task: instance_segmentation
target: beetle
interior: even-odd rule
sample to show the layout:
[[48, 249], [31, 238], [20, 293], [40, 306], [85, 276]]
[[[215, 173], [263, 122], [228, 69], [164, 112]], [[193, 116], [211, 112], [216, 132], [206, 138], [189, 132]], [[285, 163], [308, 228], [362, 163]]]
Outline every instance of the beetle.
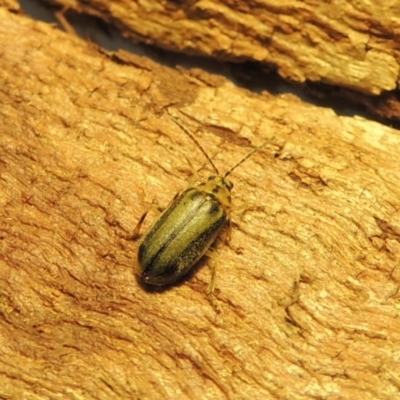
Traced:
[[[215, 171], [215, 175], [211, 175], [207, 180], [194, 187], [190, 187], [183, 191], [175, 197], [167, 209], [163, 211], [144, 236], [139, 246], [138, 257], [142, 280], [146, 284], [160, 286], [171, 284], [183, 276], [205, 255], [224, 227], [228, 225], [228, 238], [230, 229], [231, 190], [234, 184], [227, 178], [233, 171], [254, 154], [259, 151], [272, 141], [273, 137], [252, 151], [223, 175], [219, 174], [218, 169], [197, 140], [182, 124], [172, 117], [174, 121], [194, 142], [204, 155]], [[213, 262], [212, 277], [207, 291], [208, 295], [212, 293], [215, 285], [216, 268]], [[134, 238], [138, 237], [141, 226], [147, 216], [147, 211], [140, 219], [135, 229]]]

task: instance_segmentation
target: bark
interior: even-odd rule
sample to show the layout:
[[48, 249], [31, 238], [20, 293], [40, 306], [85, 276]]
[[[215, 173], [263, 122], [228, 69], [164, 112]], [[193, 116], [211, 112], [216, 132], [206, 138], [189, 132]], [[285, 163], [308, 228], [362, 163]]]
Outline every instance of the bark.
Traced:
[[[399, 395], [400, 321], [399, 315], [400, 199], [398, 158], [400, 145], [398, 131], [359, 117], [341, 117], [328, 109], [307, 104], [293, 95], [257, 94], [236, 86], [226, 79], [197, 69], [169, 68], [125, 52], [109, 53], [49, 26], [12, 13], [0, 7], [0, 258], [0, 398], [21, 399], [79, 398], [84, 399], [252, 399], [256, 398], [287, 399], [392, 399]], [[211, 275], [205, 259], [184, 282], [162, 291], [147, 291], [138, 283], [136, 255], [138, 243], [129, 239], [140, 216], [153, 201], [166, 206], [177, 192], [186, 187], [194, 169], [205, 177], [212, 171], [197, 147], [172, 120], [173, 115], [192, 132], [223, 173], [255, 147], [273, 136], [273, 142], [230, 175], [235, 184], [232, 237], [229, 244], [217, 243], [215, 261], [218, 267], [214, 310], [205, 293]], [[152, 213], [146, 226], [156, 217]]]
[[[241, 0], [163, 1], [139, 2], [128, 0], [113, 2], [106, 0], [49, 0], [48, 3], [60, 5], [67, 9], [96, 16], [118, 28], [124, 36], [172, 50], [193, 54], [198, 54], [235, 62], [254, 61], [266, 66], [275, 68], [284, 79], [311, 86], [313, 92], [329, 97], [333, 93], [367, 106], [372, 113], [388, 118], [400, 120], [398, 94], [400, 53], [399, 49], [400, 15], [400, 6], [399, 2], [366, 1], [355, 1], [317, 2], [310, 0], [300, 2], [292, 0], [280, 4], [270, 1], [245, 2]], [[268, 80], [264, 74], [259, 79]]]
[[9, 11], [16, 12], [20, 12], [21, 10], [19, 4], [17, 0], [0, 0], [0, 6], [2, 6], [9, 10]]

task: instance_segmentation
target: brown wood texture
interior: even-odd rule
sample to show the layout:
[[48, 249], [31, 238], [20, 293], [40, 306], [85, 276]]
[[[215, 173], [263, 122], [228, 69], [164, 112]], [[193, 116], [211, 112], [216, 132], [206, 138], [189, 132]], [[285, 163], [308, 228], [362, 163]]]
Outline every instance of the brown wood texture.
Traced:
[[0, 7], [4, 7], [8, 10], [14, 12], [20, 12], [21, 10], [20, 6], [17, 0], [0, 0]]
[[313, 0], [276, 2], [272, 1], [213, 0], [189, 1], [157, 1], [141, 2], [129, 0], [110, 1], [106, 0], [49, 0], [48, 2], [79, 12], [94, 15], [115, 26], [127, 37], [176, 51], [204, 55], [235, 62], [252, 61], [275, 68], [281, 76], [288, 80], [304, 84], [323, 84], [322, 87], [313, 85], [313, 92], [318, 91], [320, 95], [331, 95], [330, 86], [345, 89], [337, 94], [365, 105], [374, 113], [387, 118], [400, 119], [398, 96], [400, 48], [400, 2], [389, 2], [360, 0], [327, 2], [317, 2]]
[[[340, 117], [329, 109], [304, 103], [294, 95], [257, 94], [238, 87], [225, 78], [198, 70], [172, 69], [127, 53], [108, 54], [94, 46], [45, 24], [0, 9], [0, 255], [0, 399], [256, 399], [392, 399], [399, 396], [400, 376], [399, 260], [400, 256], [400, 138], [397, 130], [357, 117]], [[187, 160], [206, 177], [211, 171], [197, 147], [170, 118], [172, 114], [190, 129], [223, 172], [272, 135], [273, 142], [231, 175], [234, 186], [233, 232], [230, 244], [217, 243], [215, 261], [218, 266], [215, 299], [219, 313], [210, 305], [205, 292], [211, 275], [207, 260], [181, 284], [160, 292], [144, 291], [135, 276], [137, 243], [128, 239], [139, 217], [153, 201], [166, 206], [176, 193], [187, 186], [193, 172]]]

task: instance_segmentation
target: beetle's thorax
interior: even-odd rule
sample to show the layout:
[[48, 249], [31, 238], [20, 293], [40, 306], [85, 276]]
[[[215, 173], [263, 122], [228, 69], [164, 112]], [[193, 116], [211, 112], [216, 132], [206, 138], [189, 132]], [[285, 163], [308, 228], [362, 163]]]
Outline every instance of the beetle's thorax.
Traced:
[[208, 180], [198, 185], [197, 188], [202, 191], [210, 194], [216, 197], [222, 205], [227, 208], [230, 208], [231, 204], [231, 190], [233, 187], [233, 183], [227, 179], [221, 176], [213, 176], [208, 177]]

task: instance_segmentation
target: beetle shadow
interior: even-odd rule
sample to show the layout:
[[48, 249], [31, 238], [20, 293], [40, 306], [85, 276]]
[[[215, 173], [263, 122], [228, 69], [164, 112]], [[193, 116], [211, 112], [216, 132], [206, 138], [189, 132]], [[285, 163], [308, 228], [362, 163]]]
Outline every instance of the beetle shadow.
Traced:
[[135, 274], [135, 278], [139, 286], [144, 290], [149, 293], [163, 293], [168, 291], [176, 287], [181, 286], [191, 280], [201, 268], [206, 267], [208, 256], [204, 255], [194, 265], [188, 272], [174, 282], [165, 285], [159, 286], [147, 284], [145, 283], [140, 275]]

